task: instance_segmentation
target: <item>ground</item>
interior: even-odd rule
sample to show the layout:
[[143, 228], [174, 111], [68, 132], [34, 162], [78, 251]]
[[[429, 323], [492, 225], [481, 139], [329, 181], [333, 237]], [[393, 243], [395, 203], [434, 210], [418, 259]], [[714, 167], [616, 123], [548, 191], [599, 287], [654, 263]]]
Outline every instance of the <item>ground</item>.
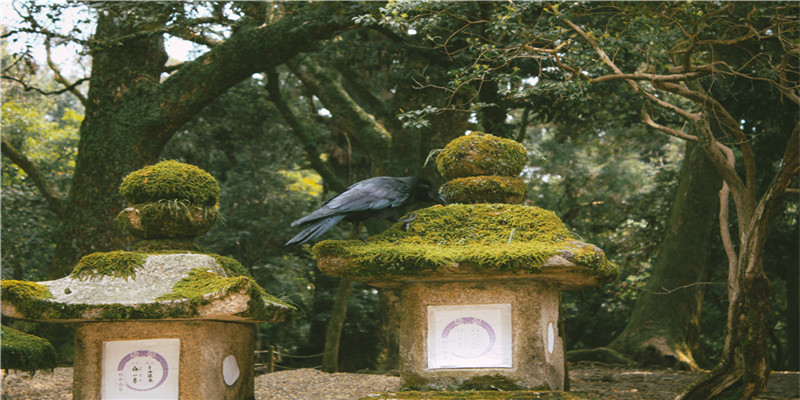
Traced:
[[[587, 362], [570, 364], [571, 389], [573, 397], [591, 400], [660, 400], [673, 399], [682, 388], [702, 374], [682, 371], [627, 368]], [[397, 391], [400, 386], [400, 378], [381, 375], [357, 374], [328, 374], [314, 370], [304, 369], [300, 370], [277, 372], [256, 377], [256, 400], [337, 400], [358, 399], [376, 393]], [[11, 371], [3, 376], [2, 400], [37, 400], [72, 399], [71, 390], [72, 368], [58, 368], [52, 373], [38, 373], [32, 378], [25, 373]], [[758, 399], [765, 400], [790, 399], [800, 399], [800, 375], [796, 372], [774, 372], [770, 378], [768, 388]]]

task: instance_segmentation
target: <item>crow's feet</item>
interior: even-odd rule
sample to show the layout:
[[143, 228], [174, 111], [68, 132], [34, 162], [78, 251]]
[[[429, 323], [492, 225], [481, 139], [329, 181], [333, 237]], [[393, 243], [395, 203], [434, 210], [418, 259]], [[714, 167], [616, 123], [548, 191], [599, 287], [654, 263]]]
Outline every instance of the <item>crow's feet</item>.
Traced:
[[412, 214], [407, 217], [408, 218], [398, 219], [397, 222], [401, 222], [405, 223], [404, 227], [404, 231], [408, 231], [410, 228], [410, 223], [415, 220], [417, 216], [416, 214]]

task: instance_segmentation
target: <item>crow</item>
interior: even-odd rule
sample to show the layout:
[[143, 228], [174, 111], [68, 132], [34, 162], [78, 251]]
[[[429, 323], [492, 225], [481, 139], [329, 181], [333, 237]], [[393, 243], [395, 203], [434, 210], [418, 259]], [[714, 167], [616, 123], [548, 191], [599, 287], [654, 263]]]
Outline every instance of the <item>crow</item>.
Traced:
[[292, 227], [300, 225], [306, 226], [303, 230], [287, 242], [284, 246], [298, 245], [308, 242], [320, 236], [343, 219], [356, 223], [374, 217], [380, 217], [392, 219], [396, 222], [410, 222], [414, 216], [404, 220], [397, 220], [398, 215], [402, 215], [404, 208], [418, 201], [443, 204], [447, 203], [436, 191], [432, 190], [430, 182], [423, 178], [412, 176], [399, 178], [382, 176], [371, 178], [355, 183], [346, 190], [324, 203], [321, 207], [310, 214], [291, 223]]

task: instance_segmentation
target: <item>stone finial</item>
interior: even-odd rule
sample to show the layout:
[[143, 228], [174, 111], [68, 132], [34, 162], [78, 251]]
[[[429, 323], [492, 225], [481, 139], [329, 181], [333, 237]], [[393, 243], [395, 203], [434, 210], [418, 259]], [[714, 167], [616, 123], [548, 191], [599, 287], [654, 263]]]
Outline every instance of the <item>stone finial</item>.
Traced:
[[441, 175], [450, 181], [441, 186], [440, 191], [448, 202], [469, 204], [480, 203], [496, 203], [519, 204], [525, 200], [527, 186], [519, 176], [527, 162], [527, 152], [522, 145], [512, 140], [498, 137], [481, 132], [474, 132], [451, 141], [437, 156], [437, 166]]
[[137, 249], [154, 250], [163, 250], [182, 246], [195, 249], [190, 240], [206, 233], [220, 217], [216, 207], [220, 191], [218, 183], [211, 175], [199, 168], [172, 160], [160, 162], [133, 172], [124, 178], [120, 187], [120, 192], [131, 205], [118, 214], [117, 220], [127, 232], [140, 239], [147, 240], [137, 244]]

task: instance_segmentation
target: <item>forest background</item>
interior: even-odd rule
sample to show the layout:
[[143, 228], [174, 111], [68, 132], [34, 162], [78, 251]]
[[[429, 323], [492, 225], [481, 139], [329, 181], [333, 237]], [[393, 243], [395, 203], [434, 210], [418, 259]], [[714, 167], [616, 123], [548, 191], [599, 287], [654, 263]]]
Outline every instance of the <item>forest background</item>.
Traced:
[[[568, 350], [608, 347], [642, 364], [715, 370], [684, 395], [699, 399], [726, 383], [735, 398], [747, 398], [761, 390], [768, 369], [798, 369], [798, 281], [799, 255], [798, 194], [798, 4], [775, 2], [696, 3], [380, 2], [265, 3], [261, 2], [111, 2], [75, 3], [20, 1], [12, 3], [20, 19], [2, 29], [2, 279], [42, 280], [65, 276], [82, 255], [130, 246], [113, 218], [125, 205], [116, 188], [127, 173], [162, 159], [175, 159], [202, 167], [218, 179], [222, 188], [220, 210], [225, 220], [199, 240], [205, 250], [241, 260], [264, 288], [301, 309], [291, 323], [260, 326], [259, 348], [274, 346], [287, 355], [322, 354], [335, 300], [348, 304], [334, 370], [390, 370], [396, 366], [390, 323], [383, 318], [390, 299], [365, 284], [349, 287], [319, 273], [307, 247], [286, 248], [281, 245], [295, 233], [288, 225], [355, 181], [378, 175], [421, 175], [442, 184], [428, 157], [454, 138], [474, 129], [517, 140], [528, 148], [530, 161], [523, 174], [529, 186], [527, 203], [555, 211], [582, 240], [599, 245], [623, 271], [618, 282], [596, 289], [563, 295], [563, 317]], [[52, 339], [64, 364], [71, 362], [70, 326], [44, 326], [4, 318], [3, 323]], [[193, 45], [186, 60], [171, 58], [164, 44], [167, 39]], [[285, 358], [284, 367], [320, 365], [320, 357], [297, 363]], [[347, 238], [347, 225], [328, 233], [328, 238]], [[374, 234], [386, 226], [378, 220], [367, 227]], [[53, 56], [67, 53], [73, 57], [56, 63]]]

